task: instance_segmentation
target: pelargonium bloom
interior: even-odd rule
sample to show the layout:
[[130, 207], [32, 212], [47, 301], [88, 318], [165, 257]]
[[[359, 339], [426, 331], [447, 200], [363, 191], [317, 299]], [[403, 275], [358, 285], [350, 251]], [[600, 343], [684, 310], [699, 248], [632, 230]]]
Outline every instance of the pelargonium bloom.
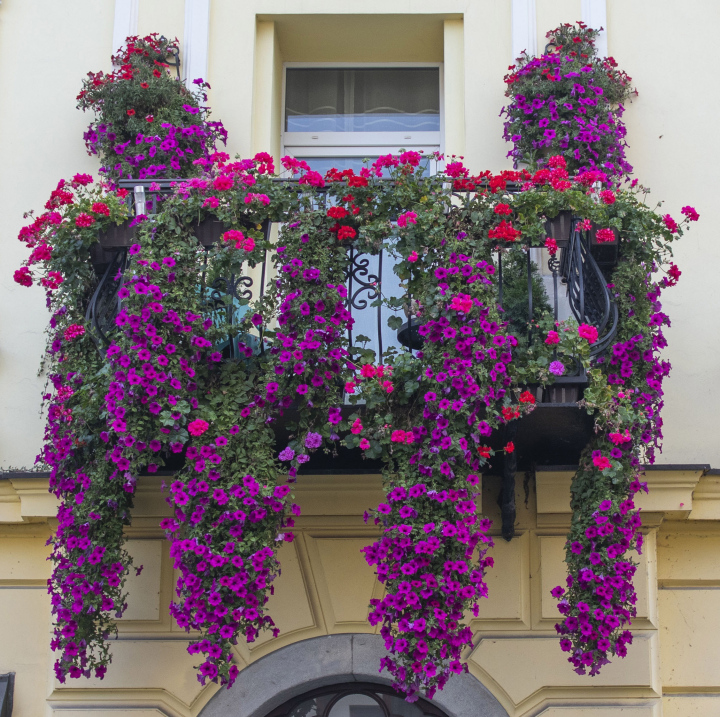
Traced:
[[578, 328], [578, 332], [579, 336], [586, 339], [588, 343], [592, 344], [596, 342], [598, 338], [598, 333], [597, 329], [593, 326], [586, 324], [581, 324]]
[[199, 436], [206, 432], [209, 428], [209, 423], [202, 419], [196, 419], [189, 423], [187, 428], [189, 433], [194, 436]]

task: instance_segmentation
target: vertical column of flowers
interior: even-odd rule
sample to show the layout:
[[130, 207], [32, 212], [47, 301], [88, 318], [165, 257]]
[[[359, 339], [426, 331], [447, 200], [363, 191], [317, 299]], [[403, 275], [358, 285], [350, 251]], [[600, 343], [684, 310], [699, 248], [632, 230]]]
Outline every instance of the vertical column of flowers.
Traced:
[[221, 122], [209, 122], [206, 91], [210, 86], [201, 79], [195, 79], [196, 90], [190, 91], [180, 79], [171, 75], [169, 61], [179, 54], [178, 40], [170, 41], [154, 33], [144, 37], [131, 37], [112, 59], [115, 69], [111, 73], [89, 72], [77, 97], [79, 109], [92, 111], [97, 115], [83, 136], [89, 154], [98, 156], [102, 163], [101, 172], [109, 179], [189, 176], [197, 172], [194, 162], [211, 154], [217, 141], [225, 142], [227, 134]]
[[[310, 193], [304, 208], [294, 216], [282, 230], [275, 256], [277, 278], [274, 290], [278, 298], [279, 310], [275, 335], [270, 352], [274, 375], [265, 386], [265, 394], [260, 400], [277, 404], [281, 411], [297, 404], [299, 415], [297, 423], [291, 426], [294, 436], [290, 443], [280, 454], [280, 460], [290, 462], [289, 475], [294, 478], [298, 467], [309, 460], [309, 453], [320, 448], [325, 440], [336, 441], [339, 437], [336, 431], [341, 421], [340, 405], [343, 399], [344, 386], [348, 378], [348, 330], [352, 325], [352, 317], [346, 306], [347, 291], [345, 285], [348, 260], [347, 251], [336, 232], [329, 231], [336, 222], [326, 204]], [[299, 180], [310, 186], [325, 183], [319, 175], [306, 171]]]
[[487, 533], [490, 523], [479, 516], [476, 504], [480, 481], [479, 472], [493, 451], [485, 444], [493, 426], [518, 417], [530, 404], [513, 402], [511, 368], [514, 337], [506, 335], [496, 313], [494, 267], [465, 232], [449, 227], [443, 213], [444, 201], [422, 202], [422, 197], [439, 190], [442, 177], [433, 189], [433, 182], [420, 183], [419, 201], [399, 216], [400, 239], [396, 248], [403, 258], [397, 272], [413, 285], [413, 296], [420, 308], [420, 333], [426, 340], [422, 351], [395, 357], [391, 367], [363, 364], [356, 379], [359, 395], [366, 400], [367, 413], [350, 424], [357, 445], [367, 451], [380, 451], [389, 464], [383, 473], [387, 499], [375, 511], [375, 522], [382, 527], [383, 536], [365, 551], [366, 561], [377, 568], [378, 579], [386, 585], [386, 597], [371, 602], [370, 624], [380, 624], [389, 654], [381, 663], [393, 676], [395, 686], [413, 699], [421, 689], [430, 696], [443, 687], [452, 673], [462, 672], [461, 651], [472, 642], [472, 632], [463, 622], [465, 610], [478, 611], [478, 600], [488, 593], [483, 574], [492, 561], [484, 553], [493, 542]]
[[116, 629], [112, 618], [124, 605], [122, 585], [129, 558], [122, 548], [122, 530], [129, 514], [127, 495], [107, 490], [105, 462], [98, 458], [99, 438], [104, 422], [96, 394], [105, 381], [103, 362], [84, 324], [84, 310], [95, 281], [86, 250], [96, 241], [97, 231], [123, 221], [128, 214], [122, 197], [100, 185], [93, 185], [90, 175], [78, 174], [69, 181], [61, 180], [45, 205], [46, 211], [20, 230], [19, 239], [33, 250], [24, 266], [15, 272], [15, 281], [27, 287], [36, 280], [46, 291], [47, 307], [52, 311], [45, 364], [51, 388], [43, 397], [47, 403], [47, 418], [43, 449], [36, 461], [50, 467], [49, 488], [60, 501], [57, 530], [51, 539], [53, 570], [48, 586], [55, 623], [51, 648], [58, 654], [54, 667], [57, 678], [103, 675], [110, 659], [106, 639]]
[[621, 119], [624, 109], [622, 103], [632, 95], [631, 78], [617, 68], [614, 58], [599, 58], [594, 44], [599, 31], [589, 28], [580, 22], [575, 25], [565, 24], [547, 33], [550, 49], [537, 59], [524, 55], [518, 59], [518, 65], [505, 78], [510, 103], [501, 111], [506, 117], [503, 137], [514, 145], [508, 153], [517, 167], [518, 162], [544, 164], [543, 157], [548, 154], [560, 154], [564, 156], [571, 170], [598, 168], [612, 177], [621, 178], [633, 171], [625, 156], [625, 126]]
[[[667, 243], [681, 230], [671, 217], [648, 216], [656, 226], [656, 236], [662, 237], [660, 228], [664, 222], [665, 236], [635, 250], [613, 273], [613, 285], [621, 319], [620, 330], [608, 356], [598, 358], [599, 367], [589, 373], [593, 384], [586, 392], [587, 403], [596, 410], [597, 436], [585, 450], [571, 487], [573, 520], [566, 547], [568, 574], [565, 588], [557, 586], [552, 591], [563, 619], [556, 627], [562, 650], [570, 653], [568, 660], [579, 674], [596, 675], [612, 654], [623, 658], [632, 642], [631, 621], [636, 614], [637, 597], [632, 581], [638, 567], [631, 554], [642, 549], [641, 519], [633, 497], [648, 486], [642, 479], [642, 461], [652, 465], [661, 446], [662, 434], [663, 379], [670, 373], [670, 363], [659, 358], [659, 351], [667, 345], [661, 327], [670, 323], [659, 301], [661, 290], [677, 283], [681, 273], [674, 264], [668, 263], [665, 277], [656, 276], [668, 251]], [[693, 207], [684, 207], [685, 223], [699, 219]]]

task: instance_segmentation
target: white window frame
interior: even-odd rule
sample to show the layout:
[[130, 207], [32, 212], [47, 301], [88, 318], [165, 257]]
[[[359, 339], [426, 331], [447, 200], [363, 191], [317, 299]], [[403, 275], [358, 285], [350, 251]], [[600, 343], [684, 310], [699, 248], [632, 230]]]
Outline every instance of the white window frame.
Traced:
[[[427, 154], [437, 151], [444, 153], [445, 124], [444, 119], [444, 82], [442, 62], [381, 62], [373, 63], [351, 62], [287, 62], [283, 64], [281, 113], [282, 131], [281, 142], [282, 154], [301, 157], [342, 157], [365, 158], [391, 153], [396, 154], [401, 149], [422, 151]], [[439, 68], [439, 93], [440, 127], [438, 132], [287, 132], [285, 115], [286, 101], [286, 72], [288, 68], [362, 69], [369, 68], [387, 69], [398, 68]]]

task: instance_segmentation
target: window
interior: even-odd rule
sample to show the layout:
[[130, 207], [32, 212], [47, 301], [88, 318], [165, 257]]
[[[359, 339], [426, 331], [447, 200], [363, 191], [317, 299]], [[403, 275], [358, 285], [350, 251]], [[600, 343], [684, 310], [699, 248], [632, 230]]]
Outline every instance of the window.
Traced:
[[422, 698], [413, 703], [408, 703], [403, 696], [388, 687], [376, 683], [355, 683], [321, 688], [293, 699], [272, 711], [267, 717], [447, 717], [440, 710]]
[[397, 153], [400, 148], [430, 153], [442, 149], [441, 65], [349, 66], [296, 66], [286, 65], [284, 102], [283, 139], [284, 153], [305, 160], [314, 170], [325, 173], [330, 167], [360, 169], [363, 158], [374, 159], [382, 154]]

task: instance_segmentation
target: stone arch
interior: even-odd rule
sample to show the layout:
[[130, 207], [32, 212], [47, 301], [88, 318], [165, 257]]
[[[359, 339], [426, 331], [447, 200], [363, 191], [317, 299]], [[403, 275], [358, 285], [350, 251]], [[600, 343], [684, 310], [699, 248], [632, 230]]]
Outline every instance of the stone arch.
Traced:
[[[347, 682], [370, 682], [387, 685], [392, 682], [387, 672], [378, 673], [379, 660], [386, 654], [383, 640], [379, 635], [363, 634], [339, 634], [308, 639], [283, 647], [251, 664], [241, 672], [232, 688], [218, 691], [201, 712], [199, 717], [265, 717], [270, 711], [293, 697], [317, 688]], [[471, 674], [452, 676], [446, 687], [431, 700], [450, 717], [509, 717], [507, 713], [495, 697]]]

